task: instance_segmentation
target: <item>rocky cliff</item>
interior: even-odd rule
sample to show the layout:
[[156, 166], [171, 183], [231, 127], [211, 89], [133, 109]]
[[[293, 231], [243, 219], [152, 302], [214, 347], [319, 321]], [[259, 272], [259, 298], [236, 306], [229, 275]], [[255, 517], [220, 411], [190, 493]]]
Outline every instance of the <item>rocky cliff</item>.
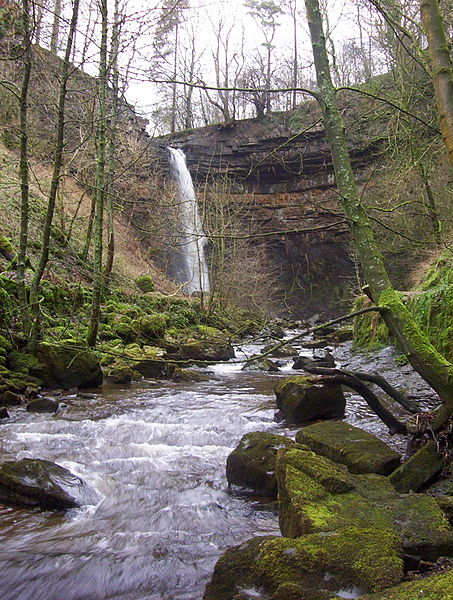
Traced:
[[[292, 112], [271, 114], [262, 119], [251, 119], [182, 132], [160, 139], [159, 143], [181, 148], [185, 151], [188, 165], [195, 181], [200, 187], [207, 183], [225, 182], [233, 203], [242, 205], [240, 213], [244, 230], [254, 232], [249, 244], [264, 246], [270, 272], [277, 272], [278, 282], [283, 292], [280, 296], [280, 309], [285, 313], [308, 316], [318, 312], [328, 316], [343, 311], [342, 301], [349, 296], [350, 285], [356, 275], [350, 247], [350, 237], [337, 205], [331, 156], [317, 109], [313, 103], [307, 103]], [[372, 131], [368, 122], [360, 118], [350, 105], [342, 107], [348, 111], [347, 124], [351, 155], [356, 174], [360, 176], [373, 161], [380, 146], [379, 125], [374, 122]]]

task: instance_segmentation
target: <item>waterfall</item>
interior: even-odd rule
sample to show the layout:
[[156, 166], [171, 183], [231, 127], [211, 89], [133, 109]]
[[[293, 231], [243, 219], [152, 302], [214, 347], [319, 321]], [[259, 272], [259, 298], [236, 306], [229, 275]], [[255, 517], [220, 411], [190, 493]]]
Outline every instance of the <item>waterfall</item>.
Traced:
[[182, 150], [169, 147], [170, 161], [177, 185], [178, 191], [179, 241], [181, 248], [175, 271], [175, 277], [180, 283], [184, 283], [183, 292], [189, 295], [195, 292], [209, 293], [210, 289], [209, 276], [205, 250], [207, 240], [203, 229], [192, 179], [186, 163], [185, 155]]

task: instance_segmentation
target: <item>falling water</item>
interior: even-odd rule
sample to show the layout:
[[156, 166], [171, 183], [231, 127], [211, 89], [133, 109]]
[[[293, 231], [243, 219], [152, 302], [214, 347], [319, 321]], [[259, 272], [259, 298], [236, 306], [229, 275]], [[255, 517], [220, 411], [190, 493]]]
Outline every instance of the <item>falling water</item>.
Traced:
[[208, 268], [205, 253], [205, 248], [207, 240], [203, 229], [192, 179], [186, 163], [185, 155], [182, 150], [169, 147], [170, 157], [170, 163], [173, 169], [178, 188], [178, 192], [180, 227], [180, 233], [179, 237], [182, 250], [179, 258], [175, 276], [178, 281], [185, 284], [183, 290], [188, 295], [197, 292], [209, 293], [210, 288]]

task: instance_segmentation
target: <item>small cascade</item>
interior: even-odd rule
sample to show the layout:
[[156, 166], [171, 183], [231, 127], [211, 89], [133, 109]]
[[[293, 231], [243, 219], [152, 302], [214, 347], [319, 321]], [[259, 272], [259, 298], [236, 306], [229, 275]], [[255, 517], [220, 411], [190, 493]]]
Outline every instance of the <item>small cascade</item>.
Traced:
[[169, 147], [170, 162], [178, 188], [179, 216], [179, 242], [181, 246], [174, 275], [176, 280], [184, 284], [183, 291], [188, 295], [197, 292], [209, 293], [210, 289], [209, 276], [205, 250], [207, 242], [200, 217], [198, 205], [191, 175], [187, 167], [185, 156], [182, 150]]

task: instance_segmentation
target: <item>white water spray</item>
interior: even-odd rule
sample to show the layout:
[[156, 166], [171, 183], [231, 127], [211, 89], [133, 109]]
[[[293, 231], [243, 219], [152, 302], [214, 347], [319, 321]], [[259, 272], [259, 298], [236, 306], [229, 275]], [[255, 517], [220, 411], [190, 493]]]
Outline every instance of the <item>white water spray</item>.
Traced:
[[203, 229], [196, 197], [191, 175], [187, 167], [185, 156], [182, 150], [169, 147], [170, 161], [178, 188], [179, 215], [181, 232], [179, 237], [182, 251], [180, 256], [179, 267], [176, 274], [177, 280], [184, 284], [183, 291], [189, 295], [195, 292], [209, 293], [210, 289], [209, 276], [205, 250], [207, 240]]

